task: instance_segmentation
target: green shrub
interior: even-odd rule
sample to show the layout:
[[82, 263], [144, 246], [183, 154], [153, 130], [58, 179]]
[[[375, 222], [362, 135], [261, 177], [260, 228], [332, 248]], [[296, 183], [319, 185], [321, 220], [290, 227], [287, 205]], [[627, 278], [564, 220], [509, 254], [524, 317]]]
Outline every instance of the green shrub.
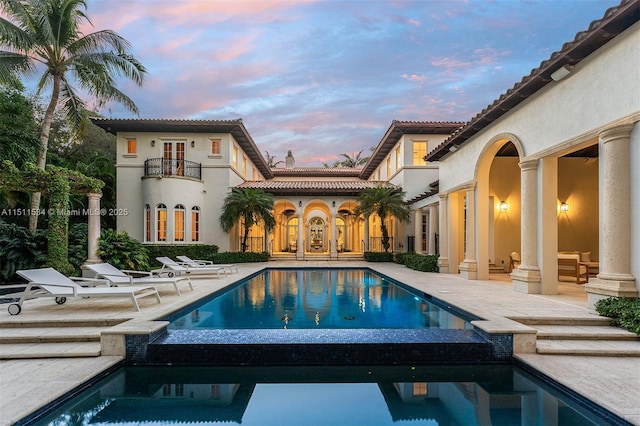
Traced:
[[394, 257], [395, 262], [402, 265], [406, 264], [406, 257], [413, 253], [396, 253]]
[[148, 250], [150, 261], [155, 265], [161, 265], [155, 258], [164, 256], [169, 257], [174, 260], [177, 260], [176, 256], [186, 256], [194, 260], [203, 260], [212, 261], [214, 260], [214, 256], [218, 251], [218, 246], [214, 245], [157, 245], [159, 244], [150, 245], [146, 244], [145, 246]]
[[425, 272], [440, 272], [437, 264], [438, 255], [422, 255], [414, 253], [406, 253], [403, 259], [404, 263], [406, 267], [412, 269]]
[[365, 252], [364, 255], [364, 259], [369, 262], [392, 262], [394, 261], [394, 257], [393, 253], [385, 252]]
[[88, 227], [87, 223], [78, 223], [70, 226], [68, 237], [68, 261], [74, 268], [74, 275], [78, 276], [81, 275], [80, 266], [84, 263], [87, 258]]
[[596, 311], [601, 315], [613, 318], [612, 325], [616, 325], [640, 335], [640, 297], [628, 298], [608, 297], [608, 298], [600, 300], [595, 304]]
[[105, 262], [111, 264], [119, 269], [148, 271], [150, 268], [148, 250], [143, 244], [129, 236], [125, 231], [119, 232], [112, 229], [106, 229], [101, 232], [101, 236], [99, 242], [98, 256]]
[[47, 261], [47, 232], [44, 230], [37, 230], [35, 234], [31, 234], [26, 227], [19, 226], [15, 224], [5, 222], [0, 220], [0, 281], [15, 282], [21, 280], [14, 274], [18, 270], [39, 268], [44, 266]]
[[212, 259], [214, 264], [242, 263], [265, 262], [269, 261], [269, 254], [266, 252], [259, 253], [251, 252], [223, 252], [214, 254]]

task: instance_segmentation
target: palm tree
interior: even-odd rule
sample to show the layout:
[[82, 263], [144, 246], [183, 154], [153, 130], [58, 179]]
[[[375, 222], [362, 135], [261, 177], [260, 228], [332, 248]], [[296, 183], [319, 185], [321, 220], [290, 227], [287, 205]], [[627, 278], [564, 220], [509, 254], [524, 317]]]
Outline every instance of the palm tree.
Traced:
[[275, 168], [280, 164], [285, 162], [281, 160], [277, 161], [276, 161], [274, 156], [272, 156], [267, 152], [269, 151], [265, 151], [266, 155], [267, 165], [271, 168]]
[[225, 199], [221, 214], [219, 219], [222, 230], [228, 233], [238, 222], [242, 221], [244, 226], [244, 231], [241, 246], [242, 252], [246, 251], [249, 232], [251, 227], [260, 221], [264, 222], [265, 229], [269, 231], [275, 227], [275, 219], [273, 215], [273, 207], [274, 203], [273, 196], [260, 189], [246, 188], [232, 188], [230, 192]]
[[342, 167], [355, 168], [366, 163], [370, 157], [361, 157], [363, 150], [362, 150], [357, 153], [353, 153], [349, 154], [343, 153], [339, 155], [346, 158], [339, 163]]
[[[37, 65], [44, 66], [44, 72], [38, 80], [38, 94], [46, 87], [52, 86], [51, 97], [46, 110], [40, 132], [41, 147], [37, 163], [40, 168], [45, 168], [50, 128], [54, 113], [60, 102], [64, 114], [74, 135], [82, 132], [85, 121], [85, 105], [72, 83], [77, 82], [80, 88], [97, 101], [100, 107], [111, 101], [117, 101], [137, 115], [138, 111], [133, 101], [115, 86], [116, 77], [123, 76], [141, 86], [146, 70], [140, 62], [132, 56], [130, 43], [113, 31], [105, 30], [84, 34], [79, 29], [84, 22], [91, 23], [86, 15], [86, 0], [0, 0], [0, 8], [6, 17], [0, 17], [0, 82], [21, 87], [20, 76], [35, 74]], [[40, 193], [33, 193], [31, 209], [39, 209]], [[37, 225], [37, 216], [31, 215], [29, 227], [33, 233]]]
[[361, 215], [368, 216], [375, 213], [380, 217], [381, 221], [382, 244], [385, 252], [388, 252], [390, 247], [388, 231], [384, 220], [389, 216], [394, 217], [405, 222], [409, 222], [410, 216], [410, 210], [404, 200], [405, 193], [401, 188], [384, 185], [379, 185], [373, 188], [366, 188], [360, 195], [358, 201], [359, 203], [355, 210], [355, 214], [359, 216]]

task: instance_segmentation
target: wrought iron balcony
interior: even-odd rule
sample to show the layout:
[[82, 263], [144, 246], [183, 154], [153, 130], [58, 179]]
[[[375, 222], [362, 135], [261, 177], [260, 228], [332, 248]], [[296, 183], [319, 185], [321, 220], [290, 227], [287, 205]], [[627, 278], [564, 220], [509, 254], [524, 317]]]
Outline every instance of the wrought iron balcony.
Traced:
[[185, 160], [170, 158], [152, 158], [146, 160], [144, 164], [144, 176], [183, 177], [201, 179], [201, 163], [197, 163]]

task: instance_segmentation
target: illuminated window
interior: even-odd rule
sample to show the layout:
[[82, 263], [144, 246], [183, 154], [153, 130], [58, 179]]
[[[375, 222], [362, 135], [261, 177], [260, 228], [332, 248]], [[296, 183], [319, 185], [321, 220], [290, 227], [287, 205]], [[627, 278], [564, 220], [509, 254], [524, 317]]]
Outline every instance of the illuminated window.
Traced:
[[380, 167], [377, 171], [377, 181], [380, 181], [381, 179], [381, 172]]
[[413, 165], [426, 165], [426, 161], [424, 159], [427, 153], [427, 141], [413, 141]]
[[200, 211], [199, 207], [195, 206], [192, 208], [191, 217], [191, 240], [194, 241], [199, 241], [199, 225]]
[[390, 179], [391, 175], [391, 159], [392, 158], [388, 157], [386, 162], [387, 174], [387, 180]]
[[238, 165], [238, 150], [237, 146], [234, 145], [232, 151], [232, 165], [237, 171]]
[[165, 204], [159, 204], [157, 207], [157, 241], [166, 241], [167, 235], [167, 210]]
[[243, 155], [242, 158], [242, 174], [243, 178], [246, 178], [247, 174], [247, 160], [245, 155]]
[[150, 205], [146, 204], [145, 207], [145, 218], [144, 216], [145, 230], [144, 241], [147, 242], [151, 241], [152, 237], [152, 225], [151, 212]]
[[255, 181], [256, 179], [257, 181], [256, 174], [257, 176], [256, 168], [252, 166], [252, 171], [251, 180]]
[[395, 169], [396, 171], [400, 170], [401, 160], [401, 149], [399, 145], [396, 149], [395, 154]]
[[185, 237], [185, 209], [183, 205], [176, 205], [174, 212], [174, 241], [184, 241]]
[[413, 396], [424, 396], [428, 394], [428, 387], [427, 383], [423, 382], [417, 382], [413, 383]]
[[221, 141], [216, 139], [215, 140], [211, 140], [211, 154], [217, 155], [220, 154], [220, 147]]
[[127, 154], [136, 154], [137, 152], [137, 142], [135, 138], [130, 138], [128, 139], [127, 140]]

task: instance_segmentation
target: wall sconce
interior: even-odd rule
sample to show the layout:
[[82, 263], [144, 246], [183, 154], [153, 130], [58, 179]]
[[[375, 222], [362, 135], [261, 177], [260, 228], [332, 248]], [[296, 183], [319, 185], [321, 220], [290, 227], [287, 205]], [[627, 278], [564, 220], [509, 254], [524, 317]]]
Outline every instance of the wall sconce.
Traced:
[[563, 202], [562, 202], [560, 207], [560, 211], [563, 212], [568, 212], [569, 210], [569, 205], [567, 203]]
[[195, 147], [195, 141], [192, 140], [191, 142], [191, 146], [192, 148]]
[[299, 201], [298, 205], [300, 206], [298, 207], [302, 207], [302, 201]]
[[508, 203], [505, 201], [501, 201], [499, 207], [500, 211], [506, 212], [508, 209]]
[[151, 147], [155, 147], [155, 140], [151, 140]]

